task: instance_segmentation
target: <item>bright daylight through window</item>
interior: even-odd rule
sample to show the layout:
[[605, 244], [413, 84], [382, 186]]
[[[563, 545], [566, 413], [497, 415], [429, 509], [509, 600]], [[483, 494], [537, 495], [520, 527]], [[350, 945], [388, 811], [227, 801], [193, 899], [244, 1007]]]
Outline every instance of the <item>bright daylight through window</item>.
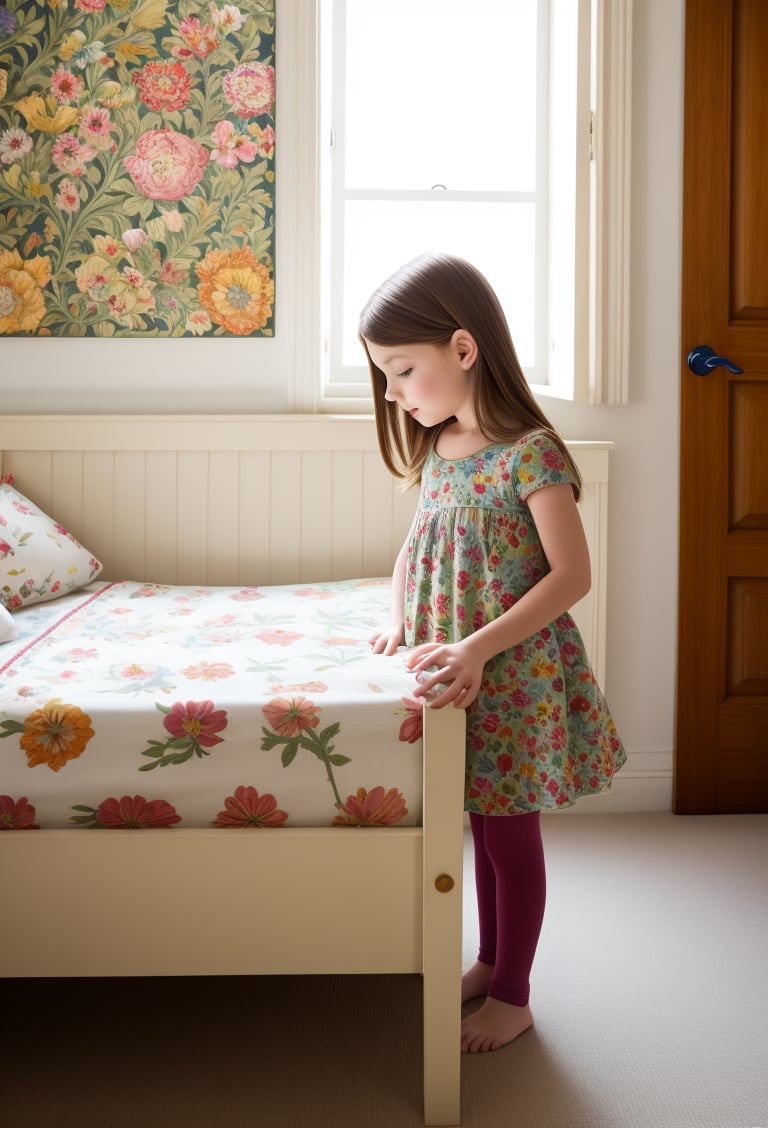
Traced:
[[466, 257], [483, 271], [501, 298], [527, 379], [534, 385], [550, 384], [556, 320], [565, 325], [561, 360], [573, 369], [573, 306], [575, 282], [576, 141], [578, 14], [577, 0], [484, 0], [474, 5], [458, 0], [328, 0], [321, 8], [321, 26], [323, 239], [322, 260], [324, 395], [327, 400], [362, 399], [370, 394], [356, 329], [359, 311], [372, 290], [393, 270], [423, 251], [440, 250]]
[[439, 250], [467, 258], [483, 271], [502, 301], [523, 368], [536, 393], [605, 404], [628, 403], [630, 92], [632, 85], [632, 0], [405, 0], [303, 0], [319, 14], [319, 235], [320, 403], [332, 411], [366, 411], [371, 389], [355, 329], [364, 302], [385, 277], [420, 253]]

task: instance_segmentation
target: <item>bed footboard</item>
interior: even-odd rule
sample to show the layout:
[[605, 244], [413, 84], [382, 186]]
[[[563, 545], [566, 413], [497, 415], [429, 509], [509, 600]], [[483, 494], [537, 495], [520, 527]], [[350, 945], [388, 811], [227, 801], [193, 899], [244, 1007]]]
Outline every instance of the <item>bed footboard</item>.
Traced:
[[459, 1125], [464, 712], [448, 708], [425, 713], [423, 828], [301, 828], [246, 830], [146, 829], [137, 835], [72, 829], [3, 834], [0, 844], [0, 903], [13, 906], [12, 923], [4, 929], [0, 951], [0, 973], [4, 976], [107, 976], [422, 973], [424, 978], [424, 1106], [427, 1125]]

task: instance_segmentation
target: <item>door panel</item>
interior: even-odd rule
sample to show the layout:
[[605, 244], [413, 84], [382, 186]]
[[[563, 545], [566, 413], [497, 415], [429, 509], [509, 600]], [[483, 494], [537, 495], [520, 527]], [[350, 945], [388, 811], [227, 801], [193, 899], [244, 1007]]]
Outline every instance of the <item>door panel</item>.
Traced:
[[[765, 203], [768, 192], [768, 84], [765, 80], [765, 60], [768, 56], [768, 4], [763, 0], [688, 0], [686, 7], [685, 116], [682, 319], [680, 556], [674, 809], [680, 814], [768, 810], [768, 209]], [[690, 351], [707, 344], [743, 372], [716, 366], [700, 377], [684, 363]]]

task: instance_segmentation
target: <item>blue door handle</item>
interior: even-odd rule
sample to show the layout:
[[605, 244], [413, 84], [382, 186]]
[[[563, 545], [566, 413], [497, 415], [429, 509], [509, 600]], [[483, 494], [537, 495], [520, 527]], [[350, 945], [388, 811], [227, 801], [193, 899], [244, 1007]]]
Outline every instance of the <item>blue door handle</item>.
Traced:
[[741, 374], [743, 370], [725, 357], [715, 354], [713, 349], [705, 344], [692, 350], [688, 355], [687, 361], [689, 369], [695, 374], [701, 376], [709, 374], [713, 368], [724, 367], [733, 374]]

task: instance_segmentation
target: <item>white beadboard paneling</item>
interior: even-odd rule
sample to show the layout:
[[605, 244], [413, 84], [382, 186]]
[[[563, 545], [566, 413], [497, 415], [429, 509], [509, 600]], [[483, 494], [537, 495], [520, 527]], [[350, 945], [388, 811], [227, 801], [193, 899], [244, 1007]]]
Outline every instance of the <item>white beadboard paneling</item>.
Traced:
[[14, 486], [20, 493], [34, 501], [36, 505], [47, 513], [51, 514], [52, 455], [50, 451], [22, 450], [6, 450], [3, 456], [2, 465], [2, 475], [12, 474], [14, 478]]
[[67, 528], [82, 526], [82, 454], [78, 452], [55, 452], [52, 461], [50, 508], [49, 512], [53, 519]]
[[332, 486], [333, 506], [332, 524], [333, 562], [333, 573], [341, 578], [355, 578], [363, 575], [363, 562], [362, 539], [364, 503], [363, 488], [363, 464], [362, 451], [349, 452], [334, 453]]
[[361, 517], [362, 527], [362, 575], [370, 577], [391, 573], [391, 563], [387, 567], [387, 561], [394, 562], [397, 550], [393, 553], [392, 548], [394, 516], [393, 487], [389, 474], [382, 465], [378, 452], [365, 451], [362, 456], [363, 504]]
[[104, 576], [115, 576], [115, 560], [114, 531], [116, 516], [114, 501], [114, 452], [107, 450], [85, 450], [82, 455], [82, 523], [77, 535], [82, 542], [103, 564]]
[[176, 514], [178, 510], [177, 483], [177, 456], [175, 451], [150, 451], [146, 453], [147, 503], [145, 522], [146, 534], [146, 575], [154, 577], [158, 583], [174, 583], [177, 570], [176, 535]]
[[175, 537], [177, 565], [177, 577], [174, 582], [185, 585], [204, 584], [208, 583], [208, 453], [204, 450], [182, 450], [177, 453], [177, 488], [178, 506], [174, 526], [167, 531], [167, 535]]
[[239, 553], [239, 452], [230, 450], [214, 450], [209, 452], [207, 489], [208, 495], [207, 547], [207, 583], [211, 585], [225, 585], [234, 582], [233, 577], [236, 573]]
[[301, 580], [311, 582], [320, 576], [333, 574], [333, 508], [334, 500], [332, 492], [333, 464], [333, 453], [329, 451], [307, 451], [301, 455], [301, 532], [302, 540], [301, 563]]
[[[4, 448], [3, 471], [15, 473], [19, 489], [68, 528], [104, 563], [104, 578], [127, 578], [188, 585], [296, 583], [388, 574], [412, 522], [418, 491], [403, 491], [382, 465], [372, 418], [322, 416], [0, 417], [0, 449]], [[573, 610], [600, 685], [605, 686], [605, 638], [607, 490], [610, 443], [569, 442], [585, 482], [581, 512], [592, 559], [593, 589]]]
[[280, 451], [273, 452], [271, 465], [269, 526], [270, 538], [270, 563], [269, 574], [261, 583], [296, 583], [301, 581], [301, 552], [302, 548], [301, 523], [301, 459], [299, 451]]
[[146, 452], [142, 450], [118, 452], [115, 457], [114, 497], [113, 502], [115, 516], [114, 539], [115, 561], [120, 569], [120, 576], [115, 578], [140, 580], [148, 578], [146, 570], [146, 513], [147, 505]]
[[240, 552], [236, 582], [245, 586], [252, 586], [267, 583], [270, 570], [271, 533], [269, 514], [269, 502], [271, 495], [271, 457], [268, 451], [245, 450], [240, 452], [239, 467], [239, 496]]

